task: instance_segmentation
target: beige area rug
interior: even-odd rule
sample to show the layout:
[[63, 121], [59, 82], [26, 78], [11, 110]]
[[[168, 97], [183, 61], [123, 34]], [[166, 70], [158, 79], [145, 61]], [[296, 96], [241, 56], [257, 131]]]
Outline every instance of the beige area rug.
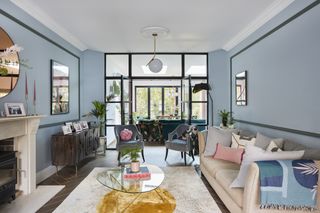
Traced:
[[[176, 208], [174, 212], [181, 213], [221, 213], [219, 208], [208, 191], [200, 178], [196, 173], [193, 167], [165, 167], [163, 170], [165, 174], [165, 178], [160, 187], [169, 191], [174, 197], [176, 201]], [[100, 201], [104, 196], [106, 194], [112, 191], [108, 188], [100, 184], [96, 179], [97, 174], [105, 170], [105, 168], [95, 168], [77, 187], [62, 203], [54, 212], [57, 213], [75, 212], [80, 213], [92, 213], [97, 211], [97, 207]]]
[[38, 186], [36, 190], [29, 195], [25, 195], [19, 196], [13, 201], [10, 203], [0, 205], [0, 212], [11, 213], [34, 213], [38, 210], [46, 203], [52, 198], [60, 191], [65, 187], [62, 184], [61, 186], [55, 185], [41, 185], [43, 186]]

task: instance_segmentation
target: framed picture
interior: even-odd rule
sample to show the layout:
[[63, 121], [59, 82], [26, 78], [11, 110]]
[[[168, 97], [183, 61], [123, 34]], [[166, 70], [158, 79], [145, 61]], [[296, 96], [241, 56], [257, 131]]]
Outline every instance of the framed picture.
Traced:
[[81, 124], [82, 129], [88, 129], [89, 127], [87, 121], [80, 121], [80, 126]]
[[78, 132], [82, 131], [82, 127], [81, 127], [80, 123], [73, 123], [73, 126], [76, 132]]
[[67, 125], [66, 126], [62, 126], [62, 130], [64, 135], [71, 134], [72, 134], [72, 131], [71, 126]]
[[6, 103], [4, 104], [6, 116], [10, 117], [13, 116], [24, 116], [26, 115], [23, 103]]

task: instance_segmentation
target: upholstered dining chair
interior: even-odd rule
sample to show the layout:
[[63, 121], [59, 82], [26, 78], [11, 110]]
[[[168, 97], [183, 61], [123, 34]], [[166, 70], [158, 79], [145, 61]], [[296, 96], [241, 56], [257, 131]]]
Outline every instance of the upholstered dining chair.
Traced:
[[[117, 152], [118, 150], [118, 162], [120, 162], [121, 152], [127, 149], [133, 148], [137, 148], [141, 149], [141, 154], [144, 162], [145, 162], [144, 153], [144, 146], [143, 137], [141, 133], [140, 133], [135, 125], [118, 125], [114, 127], [114, 131], [117, 142], [116, 147]], [[126, 141], [121, 140], [120, 134], [123, 129], [127, 129], [133, 132], [131, 139]]]
[[193, 149], [189, 134], [187, 133], [190, 128], [190, 126], [186, 124], [181, 124], [177, 126], [177, 127], [174, 131], [168, 134], [168, 139], [165, 143], [166, 149], [165, 161], [167, 158], [169, 149], [181, 152], [181, 157], [184, 157], [184, 162], [186, 166], [186, 154], [189, 154], [192, 158], [194, 162], [194, 157], [192, 149]]

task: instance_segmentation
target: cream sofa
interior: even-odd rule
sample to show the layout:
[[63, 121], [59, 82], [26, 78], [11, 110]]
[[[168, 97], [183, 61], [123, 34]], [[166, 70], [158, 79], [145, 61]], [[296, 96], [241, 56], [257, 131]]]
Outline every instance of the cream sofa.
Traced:
[[[237, 176], [240, 166], [237, 164], [222, 160], [216, 160], [211, 157], [204, 157], [203, 154], [205, 147], [205, 143], [206, 133], [202, 132], [203, 133], [199, 133], [199, 142], [200, 164], [200, 168], [202, 173], [228, 209], [229, 209], [231, 213], [278, 213], [283, 212], [288, 213], [307, 212], [311, 211], [302, 211], [266, 209], [259, 209], [259, 199], [260, 195], [259, 184], [259, 169], [257, 164], [253, 163], [250, 167], [247, 178], [246, 183], [244, 188], [231, 188], [229, 187], [232, 182]], [[318, 209], [320, 209], [320, 192], [317, 195], [317, 201]], [[312, 213], [320, 213], [320, 210], [316, 210]], [[320, 186], [320, 177], [317, 185]]]

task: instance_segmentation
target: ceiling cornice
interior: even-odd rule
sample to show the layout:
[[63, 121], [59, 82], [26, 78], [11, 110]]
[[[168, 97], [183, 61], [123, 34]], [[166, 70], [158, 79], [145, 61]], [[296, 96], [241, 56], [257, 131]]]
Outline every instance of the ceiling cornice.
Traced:
[[57, 34], [70, 43], [74, 46], [82, 51], [88, 49], [86, 45], [79, 39], [62, 27], [51, 18], [47, 15], [37, 6], [36, 5], [26, 1], [20, 0], [9, 0], [13, 3], [29, 14], [31, 16], [40, 22], [48, 28]]
[[249, 24], [234, 37], [223, 46], [222, 49], [229, 51], [230, 50], [244, 40], [250, 35], [258, 29], [283, 10], [288, 7], [291, 3], [295, 1], [296, 0], [277, 0], [272, 4], [265, 10], [264, 10], [262, 14], [258, 16], [258, 18], [253, 21]]

